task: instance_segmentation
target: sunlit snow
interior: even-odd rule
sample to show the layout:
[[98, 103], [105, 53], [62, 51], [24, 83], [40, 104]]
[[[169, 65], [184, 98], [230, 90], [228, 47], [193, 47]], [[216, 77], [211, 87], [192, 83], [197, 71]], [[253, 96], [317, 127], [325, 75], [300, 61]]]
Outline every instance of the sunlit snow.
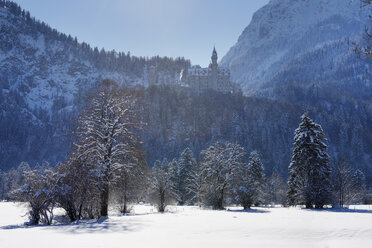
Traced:
[[313, 247], [369, 247], [372, 243], [372, 206], [351, 206], [349, 211], [323, 210], [308, 210], [297, 208], [255, 208], [247, 213], [235, 208], [225, 211], [202, 210], [197, 207], [168, 207], [168, 213], [158, 214], [153, 207], [145, 205], [135, 206], [133, 215], [121, 216], [114, 213], [107, 219], [83, 221], [79, 224], [56, 224], [48, 226], [25, 227], [22, 223], [26, 221], [24, 206], [14, 203], [0, 203], [0, 243], [2, 248], [13, 247], [137, 247], [222, 247]]

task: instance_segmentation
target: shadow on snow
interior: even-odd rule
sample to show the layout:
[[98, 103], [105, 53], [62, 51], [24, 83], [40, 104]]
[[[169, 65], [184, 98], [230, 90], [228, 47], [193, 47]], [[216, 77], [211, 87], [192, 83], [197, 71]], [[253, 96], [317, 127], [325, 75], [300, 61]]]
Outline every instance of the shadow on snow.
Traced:
[[70, 232], [76, 234], [94, 233], [111, 232], [129, 232], [139, 230], [144, 224], [143, 220], [140, 222], [132, 220], [123, 220], [123, 218], [112, 218], [107, 217], [96, 220], [82, 220], [78, 222], [70, 223], [59, 223], [51, 225], [29, 225], [26, 223], [22, 225], [13, 225], [1, 226], [0, 229], [5, 230], [9, 230], [27, 228], [37, 228], [44, 229], [50, 227], [54, 228], [54, 230], [62, 232]]
[[233, 212], [248, 213], [267, 213], [271, 212], [269, 210], [259, 209], [227, 209], [228, 212]]
[[343, 213], [363, 213], [372, 214], [372, 210], [362, 209], [356, 209], [344, 208], [338, 207], [336, 208], [325, 208], [321, 209], [309, 208], [302, 208], [303, 210], [312, 211], [326, 212]]

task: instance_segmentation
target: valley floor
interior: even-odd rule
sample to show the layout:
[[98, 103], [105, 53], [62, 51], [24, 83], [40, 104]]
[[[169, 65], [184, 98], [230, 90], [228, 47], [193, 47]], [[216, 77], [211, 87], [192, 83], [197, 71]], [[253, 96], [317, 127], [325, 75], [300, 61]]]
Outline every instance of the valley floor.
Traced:
[[56, 248], [63, 247], [131, 247], [151, 247], [155, 248], [180, 247], [211, 247], [215, 248], [238, 247], [294, 247], [298, 248], [309, 247], [372, 247], [372, 206], [351, 206], [349, 211], [323, 210], [308, 210], [297, 208], [255, 208], [247, 212], [235, 208], [225, 211], [202, 210], [197, 207], [169, 207], [167, 213], [159, 214], [151, 206], [139, 205], [134, 207], [134, 214], [125, 216], [113, 215], [107, 219], [95, 221], [84, 221], [79, 224], [56, 224], [52, 226], [45, 226], [27, 227], [22, 224], [28, 219], [25, 215], [26, 209], [18, 203], [0, 202], [0, 247], [4, 248], [23, 247], [35, 247], [39, 248], [50, 247]]

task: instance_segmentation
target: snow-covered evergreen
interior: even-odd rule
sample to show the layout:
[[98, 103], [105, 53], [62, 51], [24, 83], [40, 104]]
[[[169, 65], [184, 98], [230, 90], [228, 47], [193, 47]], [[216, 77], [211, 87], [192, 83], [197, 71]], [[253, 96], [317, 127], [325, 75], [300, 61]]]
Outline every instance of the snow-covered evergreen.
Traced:
[[192, 202], [193, 194], [187, 189], [187, 185], [190, 179], [192, 172], [196, 167], [196, 161], [194, 157], [193, 153], [190, 148], [186, 148], [181, 154], [179, 159], [171, 164], [176, 167], [173, 170], [173, 177], [176, 193], [178, 197], [178, 204], [183, 205]]
[[326, 139], [321, 126], [310, 119], [306, 113], [301, 116], [302, 120], [299, 126], [295, 131], [293, 155], [289, 167], [289, 179], [288, 183], [289, 187], [288, 194], [288, 201], [289, 205], [305, 204], [307, 208], [312, 208], [314, 204], [316, 208], [322, 208], [325, 204], [329, 204], [331, 199], [331, 189], [330, 176], [331, 170], [328, 164], [329, 158], [327, 151]]

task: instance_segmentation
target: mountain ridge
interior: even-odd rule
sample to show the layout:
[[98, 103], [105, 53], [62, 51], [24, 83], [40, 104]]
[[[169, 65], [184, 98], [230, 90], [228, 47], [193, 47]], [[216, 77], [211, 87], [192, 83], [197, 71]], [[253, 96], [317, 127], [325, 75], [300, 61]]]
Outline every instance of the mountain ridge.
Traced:
[[[282, 1], [272, 0], [254, 14], [252, 20], [239, 37], [237, 42], [221, 60], [221, 65], [230, 68], [233, 80], [241, 85], [245, 93], [258, 88], [265, 82], [288, 65], [291, 61], [312, 50], [318, 50], [332, 42], [358, 37], [363, 31], [368, 18], [366, 18], [366, 10], [360, 8], [360, 6], [357, 1], [351, 2], [344, 0], [339, 1], [333, 0], [316, 0], [312, 1], [302, 0], [288, 0]], [[349, 49], [345, 48], [345, 54], [350, 53]]]

